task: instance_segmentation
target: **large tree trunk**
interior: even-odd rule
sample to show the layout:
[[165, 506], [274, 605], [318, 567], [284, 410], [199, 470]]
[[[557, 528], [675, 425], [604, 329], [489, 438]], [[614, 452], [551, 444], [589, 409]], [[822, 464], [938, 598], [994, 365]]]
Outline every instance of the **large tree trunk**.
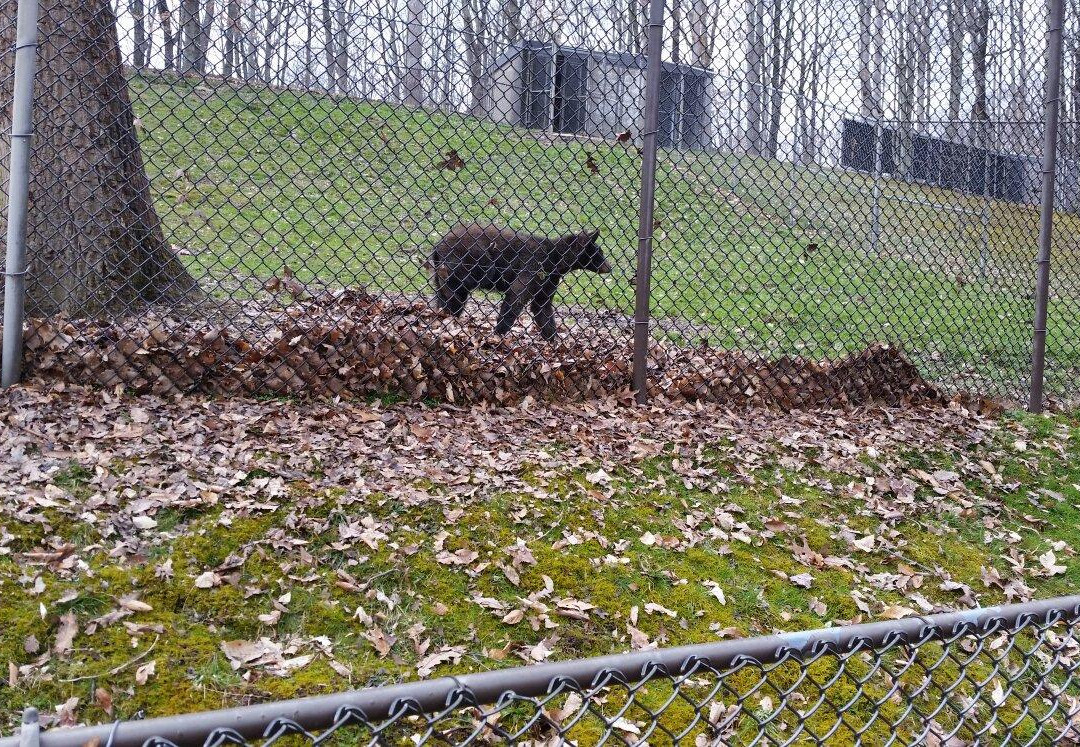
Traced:
[[[133, 311], [147, 302], [176, 301], [190, 297], [198, 287], [167, 245], [151, 198], [122, 67], [115, 20], [109, 0], [42, 0], [39, 25], [41, 42], [36, 82], [27, 239], [27, 308], [30, 315], [65, 313], [75, 316], [95, 315], [108, 311]], [[3, 48], [12, 48], [15, 2], [3, 4]], [[14, 55], [0, 55], [0, 80], [9, 80]], [[0, 109], [0, 128], [7, 130], [11, 125], [9, 108]]]

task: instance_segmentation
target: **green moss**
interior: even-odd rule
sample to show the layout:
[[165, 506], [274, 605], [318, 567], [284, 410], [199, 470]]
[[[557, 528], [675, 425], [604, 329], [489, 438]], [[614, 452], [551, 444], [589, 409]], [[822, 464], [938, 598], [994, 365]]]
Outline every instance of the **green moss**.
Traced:
[[[636, 629], [666, 645], [708, 641], [726, 627], [750, 634], [818, 627], [826, 620], [863, 616], [850, 594], [856, 590], [877, 604], [912, 604], [902, 592], [867, 588], [866, 575], [895, 573], [900, 563], [915, 562], [928, 569], [920, 593], [932, 602], [956, 602], [956, 594], [939, 589], [935, 568], [972, 587], [986, 604], [1004, 600], [999, 590], [981, 584], [981, 569], [996, 567], [1005, 575], [1002, 541], [984, 543], [985, 517], [1021, 534], [1017, 548], [1033, 558], [1057, 541], [1080, 546], [1080, 431], [1073, 417], [1011, 419], [965, 456], [971, 461], [990, 451], [1009, 454], [995, 465], [1015, 489], [967, 480], [978, 505], [962, 515], [920, 486], [916, 496], [928, 508], [886, 523], [844, 487], [853, 478], [830, 473], [809, 459], [799, 470], [782, 461], [783, 447], [764, 454], [752, 474], [733, 474], [730, 443], [710, 445], [693, 459], [729, 486], [723, 491], [688, 486], [672, 451], [629, 469], [614, 469], [610, 489], [599, 490], [584, 477], [594, 468], [560, 469], [553, 478], [526, 465], [516, 477], [545, 491], [543, 499], [530, 492], [507, 491], [444, 503], [440, 484], [420, 480], [416, 486], [437, 499], [413, 502], [376, 494], [361, 503], [341, 504], [344, 489], [316, 492], [301, 479], [274, 511], [226, 519], [222, 510], [161, 509], [157, 516], [160, 543], [144, 558], [120, 561], [99, 545], [78, 555], [85, 564], [64, 575], [39, 567], [46, 591], [31, 595], [27, 569], [12, 556], [0, 556], [0, 660], [26, 665], [35, 657], [23, 648], [28, 635], [51, 646], [62, 614], [74, 613], [82, 630], [70, 655], [54, 658], [52, 680], [29, 677], [13, 688], [0, 688], [0, 708], [10, 715], [29, 702], [48, 709], [74, 695], [83, 699], [82, 719], [104, 720], [87, 698], [89, 682], [113, 691], [120, 715], [158, 715], [261, 698], [289, 697], [412, 678], [422, 651], [464, 644], [462, 661], [437, 673], [520, 664], [520, 652], [554, 633], [556, 659], [603, 654], [630, 648], [628, 622], [637, 607]], [[234, 671], [219, 647], [223, 640], [262, 638], [298, 643], [314, 660], [285, 677]], [[835, 708], [851, 699], [845, 718], [854, 729], [868, 722], [880, 682], [857, 698], [854, 679], [868, 672], [862, 661], [854, 661], [830, 689], [830, 702], [807, 721], [808, 728], [823, 730], [835, 721]], [[711, 515], [722, 509], [752, 527], [753, 543], [709, 535], [686, 547], [641, 541], [644, 534], [683, 540], [688, 513]], [[544, 588], [548, 577], [554, 589], [540, 598], [558, 627], [533, 629], [529, 619], [511, 625], [473, 600], [477, 595], [498, 600], [511, 610]], [[89, 636], [89, 623], [116, 608], [118, 598], [133, 591], [154, 608], [125, 619], [164, 630], [133, 633], [120, 624], [105, 625]], [[341, 546], [337, 527], [369, 515], [394, 529], [377, 548]], [[1080, 586], [1080, 563], [1063, 551], [1064, 575], [1028, 580], [1040, 597]], [[857, 533], [894, 532], [895, 552], [858, 553], [840, 535], [840, 529]], [[802, 566], [792, 548], [804, 545], [823, 556], [853, 557], [866, 571], [855, 575], [842, 566]], [[196, 589], [194, 578], [231, 557], [247, 558], [219, 588]], [[6, 521], [18, 552], [38, 547], [48, 536], [42, 526]], [[360, 606], [394, 642], [389, 656], [379, 656], [354, 613]], [[92, 535], [73, 518], [55, 512], [48, 532], [92, 546]], [[470, 548], [480, 556], [466, 568], [440, 562], [431, 539], [444, 530], [446, 551]], [[910, 464], [927, 472], [958, 468], [958, 455], [928, 451], [913, 455]], [[525, 541], [536, 562], [521, 564], [516, 586], [500, 567], [517, 539]], [[132, 660], [152, 645], [158, 673], [137, 687]], [[672, 695], [658, 682], [637, 695], [639, 718]], [[678, 698], [663, 715], [663, 723], [677, 730], [691, 719], [691, 705]], [[556, 600], [579, 600], [595, 606], [584, 621], [558, 615]], [[752, 693], [761, 673], [746, 669], [727, 680], [734, 693]], [[74, 493], [91, 475], [73, 465], [64, 472], [65, 489]], [[583, 744], [603, 732], [597, 719], [589, 717], [573, 732]], [[290, 600], [274, 625], [258, 621], [285, 592]], [[780, 740], [793, 735], [794, 721], [789, 713], [768, 728]], [[818, 682], [831, 681], [836, 665], [823, 660], [810, 672]], [[769, 537], [757, 536], [767, 518], [781, 518], [788, 526]], [[863, 743], [886, 739], [886, 720], [872, 726]], [[325, 644], [353, 676], [340, 675], [321, 651]], [[797, 672], [782, 670], [769, 676], [779, 686], [796, 682]], [[813, 577], [809, 590], [792, 584], [786, 577], [806, 572]], [[170, 558], [174, 576], [159, 578], [154, 566]], [[340, 585], [339, 570], [358, 580], [361, 591]], [[703, 582], [718, 583], [727, 602], [720, 603]], [[294, 548], [269, 541], [281, 535], [304, 543]], [[249, 470], [248, 480], [272, 475], [272, 467]], [[1022, 452], [1011, 447], [1020, 432], [1030, 445]], [[803, 501], [801, 508], [780, 504], [781, 494]], [[837, 744], [854, 743], [854, 732], [836, 734]], [[1051, 447], [1058, 439], [1067, 443], [1068, 459]], [[811, 597], [827, 606], [823, 616], [811, 609]], [[761, 692], [754, 693], [748, 706], [761, 710]], [[511, 520], [519, 509], [529, 512], [524, 524]], [[865, 457], [867, 475], [883, 469]], [[892, 703], [885, 703], [885, 714], [899, 715]], [[97, 673], [97, 679], [64, 682]], [[604, 708], [619, 707], [615, 695]]]

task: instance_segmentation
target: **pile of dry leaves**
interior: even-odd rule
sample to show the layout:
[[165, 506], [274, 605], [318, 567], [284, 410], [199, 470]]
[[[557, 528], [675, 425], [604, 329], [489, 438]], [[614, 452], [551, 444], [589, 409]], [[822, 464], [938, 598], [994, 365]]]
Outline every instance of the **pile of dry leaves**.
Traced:
[[[232, 323], [219, 324], [185, 314], [181, 319], [154, 312], [116, 320], [31, 319], [27, 340], [27, 367], [32, 374], [78, 383], [93, 382], [106, 386], [124, 385], [138, 392], [170, 394], [198, 391], [214, 394], [244, 393], [307, 396], [393, 394], [416, 400], [427, 398], [455, 403], [483, 402], [514, 403], [527, 396], [541, 400], [593, 398], [624, 393], [629, 382], [632, 353], [628, 331], [599, 324], [574, 328], [559, 344], [546, 344], [527, 332], [503, 338], [493, 336], [490, 321], [446, 317], [419, 300], [380, 300], [360, 290], [338, 290], [270, 311], [258, 302], [250, 301]], [[743, 405], [809, 406], [858, 404], [875, 401], [893, 404], [938, 396], [897, 348], [880, 344], [830, 363], [786, 356], [775, 360], [708, 347], [688, 348], [669, 342], [654, 342], [650, 355], [650, 388], [652, 395]]]

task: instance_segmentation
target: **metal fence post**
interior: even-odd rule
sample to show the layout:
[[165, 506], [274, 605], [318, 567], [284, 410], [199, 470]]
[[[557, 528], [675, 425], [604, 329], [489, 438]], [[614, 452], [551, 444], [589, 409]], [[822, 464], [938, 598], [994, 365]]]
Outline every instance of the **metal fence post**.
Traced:
[[7, 238], [5, 265], [4, 306], [2, 352], [2, 370], [0, 374], [0, 386], [6, 387], [17, 383], [20, 377], [22, 352], [26, 262], [26, 235], [28, 200], [30, 144], [32, 128], [33, 85], [36, 67], [36, 55], [38, 35], [38, 0], [19, 0], [16, 34], [8, 192]]
[[876, 254], [880, 251], [881, 217], [881, 183], [883, 131], [879, 114], [875, 122], [874, 135], [874, 158], [873, 165], [874, 179], [872, 195], [871, 253]]
[[22, 718], [22, 723], [19, 734], [19, 747], [39, 747], [40, 743], [40, 733], [39, 714], [37, 709], [33, 707], [28, 707], [23, 711]]
[[1050, 258], [1055, 200], [1056, 153], [1059, 115], [1064, 9], [1064, 0], [1051, 0], [1047, 40], [1049, 54], [1044, 109], [1044, 135], [1038, 260], [1035, 317], [1033, 329], [1032, 372], [1029, 407], [1029, 412], [1038, 413], [1043, 409], [1046, 333], [1050, 272]]
[[[981, 226], [980, 243], [981, 241], [978, 269], [978, 276], [981, 281], [987, 277], [990, 254], [990, 205], [991, 193], [989, 173], [990, 169], [989, 154], [989, 144], [984, 143], [983, 164], [983, 198], [981, 206], [980, 222]], [[996, 146], [997, 138], [990, 139]]]
[[647, 368], [651, 291], [652, 239], [656, 173], [658, 116], [662, 59], [664, 0], [651, 0], [647, 42], [647, 66], [641, 175], [637, 256], [635, 276], [635, 304], [632, 383], [638, 403], [643, 404], [648, 401]]

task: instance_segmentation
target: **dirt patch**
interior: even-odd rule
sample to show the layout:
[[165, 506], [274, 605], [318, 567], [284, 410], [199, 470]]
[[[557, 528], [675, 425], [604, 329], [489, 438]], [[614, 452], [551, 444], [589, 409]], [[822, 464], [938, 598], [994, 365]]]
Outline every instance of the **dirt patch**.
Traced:
[[[257, 301], [239, 309], [232, 323], [217, 319], [177, 318], [155, 311], [116, 320], [31, 319], [27, 333], [26, 374], [161, 394], [187, 393], [312, 396], [393, 394], [416, 400], [512, 403], [529, 396], [535, 399], [575, 399], [628, 394], [632, 355], [630, 331], [618, 326], [577, 327], [559, 343], [544, 343], [528, 332], [494, 337], [490, 320], [448, 318], [421, 301], [380, 299], [358, 290], [340, 290], [272, 309]], [[650, 350], [649, 388], [652, 395], [731, 404], [800, 407], [938, 399], [941, 395], [897, 348], [879, 343], [835, 361], [820, 362], [798, 357], [767, 358], [702, 346], [690, 348], [655, 340]]]

